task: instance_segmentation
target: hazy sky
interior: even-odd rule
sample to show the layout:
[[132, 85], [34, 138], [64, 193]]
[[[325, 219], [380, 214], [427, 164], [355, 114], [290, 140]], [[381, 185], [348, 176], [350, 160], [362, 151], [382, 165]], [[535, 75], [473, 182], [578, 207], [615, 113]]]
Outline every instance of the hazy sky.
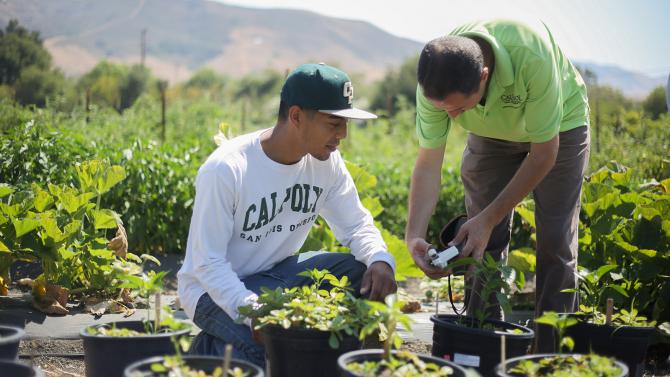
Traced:
[[289, 8], [309, 10], [321, 14], [334, 17], [367, 21], [395, 35], [423, 42], [446, 33], [461, 23], [490, 18], [503, 18], [531, 22], [542, 20], [548, 25], [562, 49], [572, 59], [598, 63], [611, 64], [657, 76], [666, 75], [670, 72], [670, 1], [664, 0], [592, 0], [499, 0], [439, 1], [415, 0], [409, 1], [379, 0], [217, 0], [226, 3], [249, 7], [270, 8]]

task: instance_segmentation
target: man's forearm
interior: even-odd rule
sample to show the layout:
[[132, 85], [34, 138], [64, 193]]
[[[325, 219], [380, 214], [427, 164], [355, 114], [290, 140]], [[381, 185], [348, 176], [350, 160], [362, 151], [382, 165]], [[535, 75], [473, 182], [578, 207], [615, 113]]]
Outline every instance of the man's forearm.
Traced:
[[443, 152], [424, 152], [435, 155], [427, 158], [425, 154], [417, 159], [411, 180], [408, 208], [408, 217], [405, 240], [408, 241], [413, 238], [417, 237], [424, 238], [427, 231], [429, 221], [439, 198], [441, 179], [441, 168]]

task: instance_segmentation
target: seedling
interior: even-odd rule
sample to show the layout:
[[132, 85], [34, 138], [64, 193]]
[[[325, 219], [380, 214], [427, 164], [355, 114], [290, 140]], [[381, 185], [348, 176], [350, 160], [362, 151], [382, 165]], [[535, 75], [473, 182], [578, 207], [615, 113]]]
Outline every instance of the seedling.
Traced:
[[[376, 361], [352, 362], [345, 366], [349, 371], [363, 377], [387, 376], [392, 377], [398, 376], [409, 377], [420, 376], [435, 377], [450, 376], [454, 370], [448, 366], [440, 366], [436, 364], [423, 362], [416, 354], [407, 351], [391, 354], [391, 348], [400, 348], [402, 340], [396, 330], [397, 324], [402, 324], [406, 329], [411, 330], [411, 319], [401, 311], [404, 303], [398, 300], [394, 293], [386, 297], [385, 304], [369, 301], [367, 302], [370, 307], [369, 316], [379, 318], [380, 339], [384, 341], [384, 347], [382, 360]], [[361, 330], [360, 338], [374, 334], [377, 328], [373, 323]]]
[[555, 356], [544, 357], [537, 360], [527, 359], [523, 360], [508, 370], [508, 374], [532, 377], [549, 376], [581, 376], [614, 377], [620, 375], [621, 369], [615, 364], [614, 359], [594, 354], [581, 355], [577, 354], [562, 354], [563, 348], [569, 352], [574, 349], [574, 342], [572, 338], [564, 336], [566, 328], [575, 325], [578, 321], [566, 314], [559, 314], [555, 312], [549, 311], [534, 320], [537, 323], [551, 326], [556, 331], [559, 354]]
[[[309, 278], [314, 282], [307, 286], [271, 290], [263, 288], [256, 305], [249, 305], [238, 308], [241, 322], [245, 317], [253, 319], [256, 331], [267, 326], [279, 326], [285, 329], [294, 328], [313, 329], [330, 332], [329, 344], [333, 349], [338, 348], [342, 339], [346, 335], [358, 337], [362, 327], [377, 325], [376, 318], [368, 316], [369, 306], [364, 300], [357, 299], [352, 295], [348, 277], [344, 276], [339, 279], [325, 270], [312, 269], [298, 274]], [[327, 291], [326, 286], [331, 287]]]

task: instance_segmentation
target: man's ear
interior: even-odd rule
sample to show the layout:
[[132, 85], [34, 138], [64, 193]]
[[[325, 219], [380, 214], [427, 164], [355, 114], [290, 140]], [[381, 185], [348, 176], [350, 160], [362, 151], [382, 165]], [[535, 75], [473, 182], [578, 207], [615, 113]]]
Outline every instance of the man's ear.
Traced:
[[482, 82], [486, 82], [489, 76], [489, 67], [486, 66], [482, 68], [482, 71], [480, 75], [480, 81]]
[[288, 112], [288, 118], [289, 124], [290, 124], [299, 128], [304, 118], [304, 113], [300, 107], [296, 105], [294, 105], [289, 107]]

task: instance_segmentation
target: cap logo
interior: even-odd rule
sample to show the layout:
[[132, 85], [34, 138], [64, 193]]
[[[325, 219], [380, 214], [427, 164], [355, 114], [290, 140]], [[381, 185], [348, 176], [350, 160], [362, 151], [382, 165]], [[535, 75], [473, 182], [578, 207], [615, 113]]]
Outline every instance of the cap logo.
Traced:
[[349, 81], [344, 83], [343, 92], [343, 96], [348, 98], [348, 103], [352, 105], [353, 99], [353, 93], [354, 95], [353, 87], [352, 83]]

